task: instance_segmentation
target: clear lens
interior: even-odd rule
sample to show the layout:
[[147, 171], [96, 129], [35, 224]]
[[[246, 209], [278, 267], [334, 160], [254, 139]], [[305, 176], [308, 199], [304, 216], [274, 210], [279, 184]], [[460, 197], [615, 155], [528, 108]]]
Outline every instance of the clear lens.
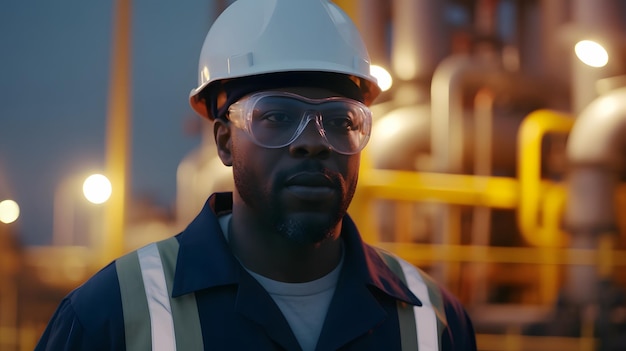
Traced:
[[353, 154], [362, 150], [367, 143], [371, 129], [371, 113], [365, 105], [351, 99], [336, 97], [321, 99], [310, 99], [294, 94], [282, 92], [260, 92], [249, 96], [230, 106], [229, 111], [229, 119], [238, 127], [247, 131], [258, 145], [268, 148], [278, 148], [287, 146], [297, 139], [311, 121], [316, 125], [321, 136], [335, 151], [344, 154]]

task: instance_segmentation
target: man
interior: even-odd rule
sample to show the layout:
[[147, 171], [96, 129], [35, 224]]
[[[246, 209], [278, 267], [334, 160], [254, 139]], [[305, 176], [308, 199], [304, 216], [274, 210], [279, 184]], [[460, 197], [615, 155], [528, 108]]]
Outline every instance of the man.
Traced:
[[357, 184], [360, 155], [369, 138], [372, 118], [368, 107], [380, 91], [369, 71], [369, 58], [357, 30], [347, 16], [327, 0], [237, 0], [217, 19], [206, 38], [200, 57], [199, 86], [191, 92], [191, 106], [201, 115], [214, 121], [214, 133], [219, 157], [225, 165], [233, 167], [235, 192], [213, 194], [197, 218], [178, 236], [145, 247], [113, 262], [72, 293], [61, 303], [36, 350], [476, 350], [471, 322], [459, 302], [431, 281], [426, 275], [399, 258], [363, 243], [352, 220], [346, 213]]

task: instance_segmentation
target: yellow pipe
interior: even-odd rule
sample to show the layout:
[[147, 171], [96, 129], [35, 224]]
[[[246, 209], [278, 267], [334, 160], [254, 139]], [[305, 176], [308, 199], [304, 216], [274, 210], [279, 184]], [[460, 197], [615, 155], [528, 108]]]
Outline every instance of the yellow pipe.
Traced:
[[367, 169], [362, 171], [359, 182], [359, 187], [367, 189], [368, 195], [377, 198], [412, 201], [441, 202], [456, 205], [477, 205], [498, 208], [516, 208], [518, 201], [518, 181], [512, 178], [504, 177], [477, 176], [454, 174]]
[[[577, 249], [555, 248], [525, 247], [504, 247], [488, 246], [454, 245], [421, 244], [415, 243], [399, 243], [381, 242], [376, 245], [398, 255], [411, 262], [438, 262], [442, 261], [457, 262], [508, 263], [519, 264], [554, 265], [597, 265], [604, 261], [602, 255], [597, 249]], [[626, 266], [626, 250], [613, 249], [611, 254], [612, 259], [611, 263], [612, 267]]]
[[[599, 341], [591, 336], [572, 337], [550, 336], [534, 336], [520, 335], [516, 340], [520, 343], [516, 345], [507, 345], [511, 347], [517, 347], [523, 350], [594, 350]], [[484, 351], [508, 351], [512, 348], [503, 348], [511, 338], [511, 334], [477, 334], [476, 338], [478, 349]]]
[[374, 243], [379, 241], [377, 225], [372, 206], [375, 199], [383, 199], [414, 202], [418, 201], [446, 203], [460, 205], [479, 205], [487, 207], [514, 209], [518, 203], [518, 182], [514, 178], [435, 173], [417, 172], [374, 169], [366, 149], [362, 152], [359, 182], [356, 193], [349, 210], [356, 222], [365, 241]]
[[614, 249], [615, 243], [615, 235], [611, 232], [600, 235], [597, 249], [600, 259], [598, 263], [598, 274], [601, 278], [605, 278], [610, 277], [614, 269], [614, 257], [615, 253]]
[[565, 232], [561, 230], [561, 219], [565, 209], [567, 194], [567, 190], [565, 186], [561, 184], [552, 184], [551, 186], [545, 187], [544, 193], [544, 201], [542, 202], [543, 224], [540, 231], [541, 232], [541, 236], [545, 238], [546, 242], [552, 244], [551, 246], [558, 247], [567, 244], [566, 239]]
[[359, 227], [359, 231], [364, 241], [371, 243], [375, 243], [380, 241], [380, 237], [378, 235], [378, 224], [376, 221], [375, 211], [372, 206], [375, 198], [370, 193], [369, 188], [362, 183], [362, 179], [364, 174], [373, 169], [373, 165], [371, 157], [369, 156], [368, 147], [366, 147], [361, 153], [359, 176], [359, 182], [353, 199], [348, 210], [354, 220]]
[[[562, 247], [565, 243], [563, 242], [566, 237], [560, 228], [560, 222], [566, 201], [566, 190], [564, 186], [558, 185], [553, 185], [546, 189], [542, 212], [544, 220], [544, 224], [539, 233], [546, 238], [548, 242], [554, 243], [553, 248]], [[539, 277], [540, 281], [539, 288], [539, 295], [543, 303], [548, 304], [552, 304], [558, 295], [560, 285], [559, 276], [560, 268], [556, 265], [546, 265], [541, 268]], [[547, 255], [553, 255], [553, 251], [549, 250], [542, 250], [542, 254]]]
[[353, 199], [348, 210], [359, 229], [359, 231], [364, 241], [370, 243], [376, 243], [380, 241], [380, 237], [378, 235], [378, 224], [376, 221], [376, 217], [372, 208], [373, 198], [366, 187], [358, 186]]
[[412, 225], [411, 225], [413, 216], [412, 214], [413, 206], [414, 202], [404, 201], [400, 201], [395, 203], [395, 215], [396, 221], [394, 241], [399, 242], [411, 242], [411, 231]]
[[557, 238], [541, 235], [540, 226], [538, 216], [542, 199], [541, 162], [541, 147], [544, 136], [549, 133], [569, 133], [574, 123], [574, 118], [570, 115], [547, 110], [538, 110], [528, 115], [523, 121], [518, 133], [518, 174], [520, 187], [518, 217], [518, 224], [522, 235], [530, 244], [538, 246], [555, 246]]

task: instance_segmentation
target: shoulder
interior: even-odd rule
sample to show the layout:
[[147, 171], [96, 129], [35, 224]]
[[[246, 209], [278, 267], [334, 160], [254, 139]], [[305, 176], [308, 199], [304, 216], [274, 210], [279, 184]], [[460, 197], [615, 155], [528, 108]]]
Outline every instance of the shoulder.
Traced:
[[119, 286], [115, 262], [112, 262], [97, 273], [70, 294], [68, 298], [78, 316], [86, 326], [101, 327], [112, 319], [119, 319], [114, 315], [119, 314], [121, 318], [121, 300], [119, 290]]
[[457, 297], [452, 294], [427, 273], [421, 269], [410, 263], [397, 255], [379, 248], [374, 248], [385, 260], [390, 267], [395, 271], [391, 265], [395, 263], [401, 269], [404, 276], [404, 280], [411, 291], [423, 299], [426, 296], [431, 300], [426, 303], [432, 305], [437, 311], [438, 319], [445, 326], [442, 335], [443, 349], [450, 350], [476, 350], [475, 334], [471, 320], [464, 307]]
[[76, 350], [83, 349], [106, 350], [124, 350], [124, 327], [123, 316], [115, 263], [111, 263], [93, 276], [83, 284], [74, 290], [62, 301], [47, 327], [36, 350]]
[[470, 318], [462, 304], [458, 300], [458, 299], [445, 289], [441, 289], [447, 323], [447, 329], [444, 336], [444, 349], [457, 350], [476, 350], [476, 344], [474, 328]]

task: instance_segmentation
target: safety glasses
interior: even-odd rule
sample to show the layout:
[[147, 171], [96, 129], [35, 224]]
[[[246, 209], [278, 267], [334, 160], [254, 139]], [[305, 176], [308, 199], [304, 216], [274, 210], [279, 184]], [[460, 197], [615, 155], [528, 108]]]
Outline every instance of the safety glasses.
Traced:
[[300, 136], [312, 120], [318, 132], [325, 142], [336, 152], [347, 155], [355, 154], [362, 150], [368, 142], [371, 130], [372, 118], [369, 108], [356, 100], [340, 97], [332, 97], [320, 99], [311, 99], [293, 93], [270, 91], [263, 91], [245, 97], [230, 106], [228, 112], [228, 119], [237, 127], [247, 132], [258, 146], [269, 148], [281, 148], [291, 144]]

